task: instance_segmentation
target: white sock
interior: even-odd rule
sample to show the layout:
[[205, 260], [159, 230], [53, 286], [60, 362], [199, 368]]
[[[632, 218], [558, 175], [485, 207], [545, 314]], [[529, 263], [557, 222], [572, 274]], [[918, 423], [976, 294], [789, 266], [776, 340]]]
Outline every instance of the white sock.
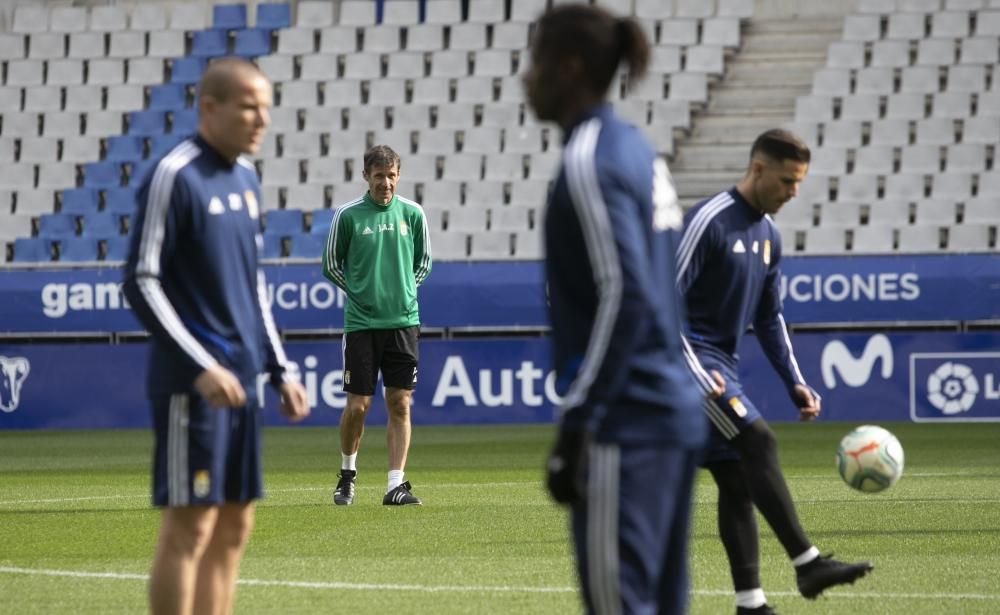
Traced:
[[341, 469], [356, 471], [356, 461], [357, 453], [349, 455], [342, 453], [342, 460]]
[[402, 470], [388, 470], [388, 482], [386, 491], [387, 493], [403, 483], [404, 471]]
[[808, 563], [816, 559], [820, 554], [818, 550], [815, 546], [811, 546], [807, 551], [792, 559], [793, 565], [797, 567]]
[[761, 588], [754, 588], [756, 589], [749, 590], [737, 591], [735, 595], [736, 597], [736, 606], [753, 609], [762, 606], [766, 604], [766, 596]]

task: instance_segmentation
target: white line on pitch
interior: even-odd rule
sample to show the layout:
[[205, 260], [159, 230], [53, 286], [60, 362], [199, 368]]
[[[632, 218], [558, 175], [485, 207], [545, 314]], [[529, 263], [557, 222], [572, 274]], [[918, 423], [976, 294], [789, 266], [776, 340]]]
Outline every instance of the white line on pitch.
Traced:
[[[273, 586], [315, 589], [370, 590], [395, 590], [433, 593], [438, 592], [559, 593], [574, 593], [578, 590], [573, 587], [516, 586], [446, 585], [395, 584], [292, 581], [253, 579], [239, 579], [238, 584], [248, 586]], [[829, 598], [864, 599], [915, 599], [1000, 601], [1000, 595], [994, 594], [950, 593], [908, 593], [904, 592], [882, 593], [868, 593], [835, 591], [824, 596]], [[11, 567], [0, 567], [0, 573], [40, 576], [148, 581], [148, 575], [129, 573], [91, 572]], [[691, 594], [706, 596], [732, 596], [732, 590], [704, 590], [694, 589]], [[768, 591], [772, 596], [798, 596], [798, 592], [786, 591]]]

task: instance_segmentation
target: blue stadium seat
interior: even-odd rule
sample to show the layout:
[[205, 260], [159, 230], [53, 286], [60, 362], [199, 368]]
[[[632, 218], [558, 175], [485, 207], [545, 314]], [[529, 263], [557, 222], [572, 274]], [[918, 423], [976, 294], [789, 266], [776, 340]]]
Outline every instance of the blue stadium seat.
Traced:
[[152, 86], [150, 90], [149, 110], [162, 111], [173, 111], [187, 107], [187, 94], [185, 86], [177, 83], [164, 84]]
[[265, 225], [264, 235], [292, 236], [303, 233], [304, 223], [303, 211], [293, 209], [291, 210], [273, 210], [265, 213]]
[[273, 259], [282, 258], [282, 237], [278, 235], [263, 235], [263, 248], [259, 257], [266, 259]]
[[259, 28], [238, 30], [235, 35], [233, 55], [248, 58], [254, 58], [260, 56], [271, 54], [271, 31]]
[[311, 234], [321, 235], [325, 237], [328, 233], [335, 213], [334, 209], [319, 209], [312, 212]]
[[93, 188], [75, 188], [62, 191], [61, 206], [61, 212], [77, 215], [82, 215], [97, 211], [99, 203], [98, 194], [97, 190]]
[[146, 137], [165, 133], [165, 113], [161, 111], [146, 111], [136, 111], [128, 114], [128, 134], [142, 137]]
[[224, 56], [228, 54], [228, 35], [225, 30], [215, 29], [209, 29], [193, 32], [190, 56], [198, 58], [211, 58]]
[[172, 113], [172, 121], [171, 134], [183, 137], [194, 135], [197, 131], [198, 112], [196, 108], [179, 110]]
[[153, 170], [155, 164], [159, 160], [144, 160], [131, 165], [129, 172], [128, 186], [133, 187], [138, 187], [145, 175]]
[[150, 138], [149, 143], [149, 159], [155, 159], [161, 157], [187, 138], [187, 135], [176, 133], [176, 127], [174, 132], [164, 135], [157, 135]]
[[219, 29], [241, 29], [246, 28], [247, 22], [247, 7], [243, 4], [218, 4], [213, 7], [213, 16], [212, 27]]
[[171, 75], [170, 82], [176, 84], [193, 85], [197, 84], [206, 65], [205, 58], [189, 57], [180, 58], [174, 59], [171, 65]]
[[97, 239], [86, 237], [72, 237], [64, 239], [59, 242], [59, 260], [67, 262], [89, 262], [98, 260], [98, 243]]
[[310, 259], [322, 257], [325, 241], [325, 237], [318, 234], [301, 234], [292, 236], [290, 242], [289, 257], [294, 258], [308, 258]]
[[76, 236], [76, 215], [68, 214], [58, 213], [60, 214], [43, 214], [39, 216], [38, 223], [38, 237], [42, 239], [55, 240]]
[[264, 29], [278, 29], [291, 27], [290, 5], [286, 3], [271, 3], [265, 2], [257, 5], [256, 12], [256, 27]]
[[105, 240], [105, 250], [104, 261], [123, 261], [127, 260], [130, 237], [126, 235], [111, 236]]
[[14, 244], [13, 262], [44, 262], [52, 260], [52, 256], [49, 242], [43, 239], [37, 238], [16, 238]]
[[81, 220], [82, 224], [82, 229], [81, 236], [98, 239], [105, 239], [109, 237], [120, 235], [119, 219], [121, 217], [113, 212], [104, 211], [91, 213], [84, 215]]
[[98, 189], [105, 189], [117, 187], [121, 185], [121, 167], [120, 163], [105, 161], [84, 164], [83, 186]]
[[104, 211], [119, 215], [132, 215], [136, 210], [136, 189], [133, 187], [117, 187], [105, 190], [105, 207]]
[[105, 160], [111, 162], [128, 163], [142, 159], [144, 154], [143, 149], [143, 137], [134, 135], [110, 136], [106, 142], [106, 149]]

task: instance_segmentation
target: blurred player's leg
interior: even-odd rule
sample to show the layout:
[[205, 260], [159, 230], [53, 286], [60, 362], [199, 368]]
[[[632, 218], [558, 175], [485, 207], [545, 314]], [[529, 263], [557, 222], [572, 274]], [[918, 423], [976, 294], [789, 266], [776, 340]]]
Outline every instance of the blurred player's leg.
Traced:
[[221, 506], [211, 539], [201, 559], [197, 574], [197, 581], [194, 605], [196, 613], [232, 613], [232, 605], [241, 557], [252, 528], [254, 519], [254, 505], [250, 503], [229, 503]]
[[194, 604], [199, 560], [210, 543], [219, 511], [218, 507], [199, 506], [191, 507], [164, 508], [161, 512], [161, 521], [157, 548], [154, 557], [149, 586], [150, 607], [153, 614], [166, 613], [191, 613]]

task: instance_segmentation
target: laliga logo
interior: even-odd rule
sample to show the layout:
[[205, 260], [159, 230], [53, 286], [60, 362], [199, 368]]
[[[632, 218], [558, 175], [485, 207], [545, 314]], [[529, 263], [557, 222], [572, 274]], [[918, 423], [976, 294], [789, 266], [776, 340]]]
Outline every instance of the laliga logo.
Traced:
[[849, 387], [857, 388], [865, 385], [869, 381], [875, 362], [881, 359], [881, 377], [888, 380], [893, 374], [893, 351], [890, 341], [885, 335], [877, 334], [869, 339], [860, 357], [855, 358], [843, 342], [836, 340], [830, 342], [824, 347], [821, 357], [821, 371], [825, 386], [829, 389], [834, 389], [837, 384], [836, 374], [839, 374], [841, 380]]
[[11, 413], [18, 407], [21, 388], [30, 371], [30, 363], [26, 357], [10, 357], [0, 356], [0, 411]]
[[968, 411], [973, 405], [979, 392], [979, 384], [970, 366], [959, 363], [947, 362], [942, 364], [929, 376], [927, 381], [928, 401], [945, 415], [953, 415]]

